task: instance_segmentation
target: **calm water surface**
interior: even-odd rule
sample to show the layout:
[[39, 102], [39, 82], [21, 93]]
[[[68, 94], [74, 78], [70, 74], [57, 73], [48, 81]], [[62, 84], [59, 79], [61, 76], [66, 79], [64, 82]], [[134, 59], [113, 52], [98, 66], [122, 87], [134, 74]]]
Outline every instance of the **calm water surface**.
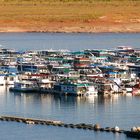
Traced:
[[[113, 127], [117, 125], [121, 128], [125, 129], [129, 129], [133, 126], [140, 125], [140, 97], [136, 97], [116, 96], [108, 98], [95, 97], [91, 99], [89, 98], [82, 98], [48, 95], [50, 94], [33, 94], [15, 93], [9, 92], [8, 88], [4, 87], [0, 87], [0, 115], [14, 115], [18, 116], [38, 118], [43, 119], [49, 119], [60, 120], [64, 122], [71, 123], [91, 123], [93, 124], [98, 123], [102, 125], [100, 126], [106, 127], [108, 126]], [[3, 47], [10, 48], [14, 48], [19, 50], [36, 49], [46, 49], [50, 48], [57, 49], [65, 49], [76, 50], [88, 48], [111, 48], [115, 47], [119, 45], [124, 45], [133, 46], [140, 49], [140, 34], [114, 34], [110, 33], [104, 34], [68, 34], [34, 33], [10, 33], [6, 34], [0, 33], [0, 43]], [[12, 122], [0, 122], [0, 140], [27, 140], [25, 139], [34, 140], [87, 140], [91, 140], [95, 139], [99, 140], [103, 140], [107, 139], [112, 140], [129, 140], [124, 134], [115, 134], [111, 133], [99, 132], [95, 132], [87, 130], [82, 130], [66, 128], [61, 128], [50, 126], [32, 125], [28, 125], [20, 123]]]
[[82, 33], [77, 34], [69, 33], [71, 34], [59, 33], [13, 33], [0, 33], [0, 43], [3, 47], [10, 48], [14, 48], [19, 50], [38, 49], [51, 49], [49, 48], [56, 49], [64, 49], [75, 50], [86, 49], [101, 48], [105, 49], [110, 48], [114, 48], [121, 45], [132, 46], [140, 48], [140, 34], [138, 33], [134, 33], [130, 34], [126, 33], [108, 33], [90, 34], [86, 33], [80, 34]]
[[[121, 128], [126, 129], [130, 129], [134, 125], [139, 125], [140, 119], [140, 113], [139, 109], [140, 103], [140, 97], [136, 97], [116, 96], [105, 98], [98, 97], [92, 98], [81, 98], [61, 96], [57, 96], [46, 94], [38, 94], [40, 93], [33, 94], [17, 93], [9, 92], [7, 87], [0, 87], [0, 114], [5, 115], [12, 115], [45, 119], [49, 119], [60, 120], [64, 122], [71, 123], [92, 123], [90, 124], [100, 123], [104, 127], [108, 126], [112, 127], [117, 125]], [[84, 140], [86, 139], [91, 140], [96, 138], [97, 140], [112, 139], [118, 140], [129, 139], [123, 134], [117, 134], [109, 133], [101, 132], [103, 133], [86, 130], [81, 130], [66, 128], [61, 128], [50, 126], [32, 125], [28, 125], [20, 123], [12, 122], [0, 122], [0, 132], [1, 140], [16, 140], [14, 139], [21, 140], [29, 139], [32, 140], [45, 140], [43, 139], [52, 140], [76, 140], [74, 139], [80, 140]]]

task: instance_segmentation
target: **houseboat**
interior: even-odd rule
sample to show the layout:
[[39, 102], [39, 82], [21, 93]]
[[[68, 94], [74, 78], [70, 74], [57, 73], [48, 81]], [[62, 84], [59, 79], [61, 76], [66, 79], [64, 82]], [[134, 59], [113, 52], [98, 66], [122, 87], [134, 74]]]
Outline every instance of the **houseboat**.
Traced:
[[56, 93], [60, 93], [65, 95], [69, 95], [84, 96], [89, 96], [94, 95], [92, 96], [97, 96], [98, 92], [97, 88], [92, 84], [91, 83], [87, 83], [81, 82], [83, 83], [76, 83], [68, 82], [66, 83], [61, 83], [54, 85], [54, 90]]
[[97, 79], [96, 84], [98, 88], [98, 91], [99, 95], [110, 95], [118, 93], [121, 93], [122, 91], [121, 87], [120, 86], [115, 80], [111, 79], [99, 78], [101, 79]]
[[9, 87], [11, 88], [8, 90], [13, 91], [14, 91], [17, 92], [15, 91], [20, 92], [35, 92], [40, 91], [40, 89], [37, 82], [35, 81], [30, 80], [32, 81], [29, 80], [21, 80], [23, 81], [19, 81], [15, 82], [13, 87]]
[[1, 86], [6, 85], [13, 85], [16, 80], [17, 82], [18, 76], [19, 75], [12, 73], [1, 73], [0, 76], [0, 84]]

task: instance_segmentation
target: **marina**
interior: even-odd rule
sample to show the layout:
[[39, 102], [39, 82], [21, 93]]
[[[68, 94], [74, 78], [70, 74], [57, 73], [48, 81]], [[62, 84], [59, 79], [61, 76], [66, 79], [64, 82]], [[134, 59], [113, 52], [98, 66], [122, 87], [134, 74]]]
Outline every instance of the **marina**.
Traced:
[[[138, 65], [138, 61], [135, 62], [134, 57], [132, 62], [127, 62], [118, 63], [120, 57], [112, 57], [113, 59], [111, 62], [107, 62], [105, 57], [101, 57], [89, 55], [90, 58], [82, 60], [78, 58], [74, 61], [70, 58], [79, 55], [78, 50], [71, 50], [71, 55], [61, 55], [58, 59], [55, 55], [49, 56], [45, 61], [41, 58], [45, 56], [43, 54], [35, 57], [36, 51], [45, 51], [44, 47], [38, 50], [34, 49], [24, 51], [19, 53], [19, 49], [15, 49], [19, 54], [13, 55], [15, 59], [4, 61], [8, 65], [1, 65], [1, 72], [5, 82], [0, 87], [0, 113], [4, 116], [21, 116], [24, 118], [35, 118], [38, 120], [58, 120], [66, 123], [65, 127], [59, 127], [41, 125], [34, 125], [34, 121], [27, 121], [27, 125], [21, 123], [8, 121], [0, 121], [1, 129], [2, 139], [8, 140], [9, 138], [13, 139], [17, 138], [22, 140], [27, 138], [36, 140], [37, 139], [43, 140], [44, 138], [57, 140], [62, 139], [82, 139], [91, 139], [95, 138], [100, 140], [107, 139], [121, 139], [119, 140], [130, 139], [123, 133], [111, 133], [115, 130], [109, 129], [117, 126], [123, 130], [129, 131], [134, 126], [139, 126], [139, 99], [138, 92], [139, 74]], [[11, 91], [10, 88], [14, 87], [14, 83], [18, 82], [22, 83], [24, 81], [29, 89], [28, 80], [33, 85], [38, 87], [36, 91], [17, 91]], [[100, 131], [90, 131], [84, 128], [80, 129], [73, 129], [72, 124], [82, 124], [100, 124], [105, 130], [101, 129]], [[74, 91], [75, 86], [79, 86], [77, 89], [82, 93], [87, 93], [88, 87], [92, 86], [92, 91], [98, 95], [87, 96], [86, 95], [72, 96], [68, 96], [68, 90], [71, 95]], [[87, 51], [92, 50], [100, 50], [94, 47], [90, 49], [80, 49], [80, 56], [87, 55]], [[117, 46], [116, 44], [115, 47], [110, 49], [99, 49], [103, 51], [108, 50], [110, 51], [106, 53], [111, 55]], [[52, 49], [48, 48], [47, 50], [60, 52], [56, 48]], [[138, 49], [133, 47], [138, 59]], [[126, 58], [122, 61], [130, 60], [132, 58]], [[70, 66], [75, 63], [75, 68]], [[86, 67], [82, 64], [86, 61]], [[12, 72], [14, 78], [10, 78]], [[8, 84], [9, 80], [13, 83]], [[65, 58], [62, 62], [62, 56]], [[70, 138], [67, 136], [73, 134]], [[9, 135], [6, 135], [7, 130]], [[113, 63], [114, 60], [118, 61]], [[16, 62], [18, 57], [18, 63]], [[97, 64], [103, 64], [98, 66]], [[97, 88], [99, 92], [96, 92]], [[135, 43], [132, 44], [135, 46]], [[45, 62], [49, 61], [49, 63]]]
[[[140, 56], [140, 50], [127, 46], [120, 46], [112, 50], [103, 49], [101, 50], [95, 49], [81, 50], [77, 51], [61, 50], [52, 50], [54, 49], [46, 50], [30, 50], [22, 52], [17, 51], [3, 48], [2, 47], [0, 51], [2, 55], [0, 59], [1, 63], [0, 70], [1, 68], [1, 85], [12, 85], [9, 90], [15, 92], [41, 92], [48, 93], [65, 95], [84, 96], [88, 96], [92, 95], [95, 96], [99, 95], [104, 96], [112, 96], [113, 94], [138, 95], [140, 94]], [[11, 55], [12, 59], [9, 59]]]

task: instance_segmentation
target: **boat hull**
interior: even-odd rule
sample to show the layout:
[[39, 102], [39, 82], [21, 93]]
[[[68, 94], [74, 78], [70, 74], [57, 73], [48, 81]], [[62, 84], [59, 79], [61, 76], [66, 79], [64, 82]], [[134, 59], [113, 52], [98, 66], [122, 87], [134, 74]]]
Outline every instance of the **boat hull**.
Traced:
[[125, 133], [127, 137], [138, 138], [140, 138], [140, 132], [136, 132], [126, 131]]
[[40, 90], [36, 88], [35, 89], [33, 88], [16, 88], [12, 87], [8, 89], [11, 91], [18, 92], [36, 92]]

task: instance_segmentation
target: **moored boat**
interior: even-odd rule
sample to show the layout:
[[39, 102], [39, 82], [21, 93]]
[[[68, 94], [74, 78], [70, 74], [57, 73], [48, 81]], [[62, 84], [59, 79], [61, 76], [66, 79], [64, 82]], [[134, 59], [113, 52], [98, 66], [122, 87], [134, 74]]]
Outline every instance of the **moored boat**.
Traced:
[[92, 96], [90, 95], [95, 96], [97, 96], [98, 92], [97, 87], [96, 89], [95, 84], [94, 86], [92, 82], [92, 84], [90, 83], [83, 83], [85, 82], [80, 83], [76, 82], [78, 83], [66, 82], [68, 83], [61, 83], [54, 85], [54, 91], [57, 93], [61, 93], [66, 95], [70, 95], [83, 96]]
[[26, 92], [35, 92], [40, 90], [39, 86], [38, 86], [37, 82], [24, 80], [23, 81], [19, 81], [14, 83], [14, 86], [9, 88], [10, 91]]
[[139, 139], [140, 137], [140, 132], [135, 131], [137, 132], [129, 131], [125, 131], [126, 136], [128, 137], [135, 138]]

